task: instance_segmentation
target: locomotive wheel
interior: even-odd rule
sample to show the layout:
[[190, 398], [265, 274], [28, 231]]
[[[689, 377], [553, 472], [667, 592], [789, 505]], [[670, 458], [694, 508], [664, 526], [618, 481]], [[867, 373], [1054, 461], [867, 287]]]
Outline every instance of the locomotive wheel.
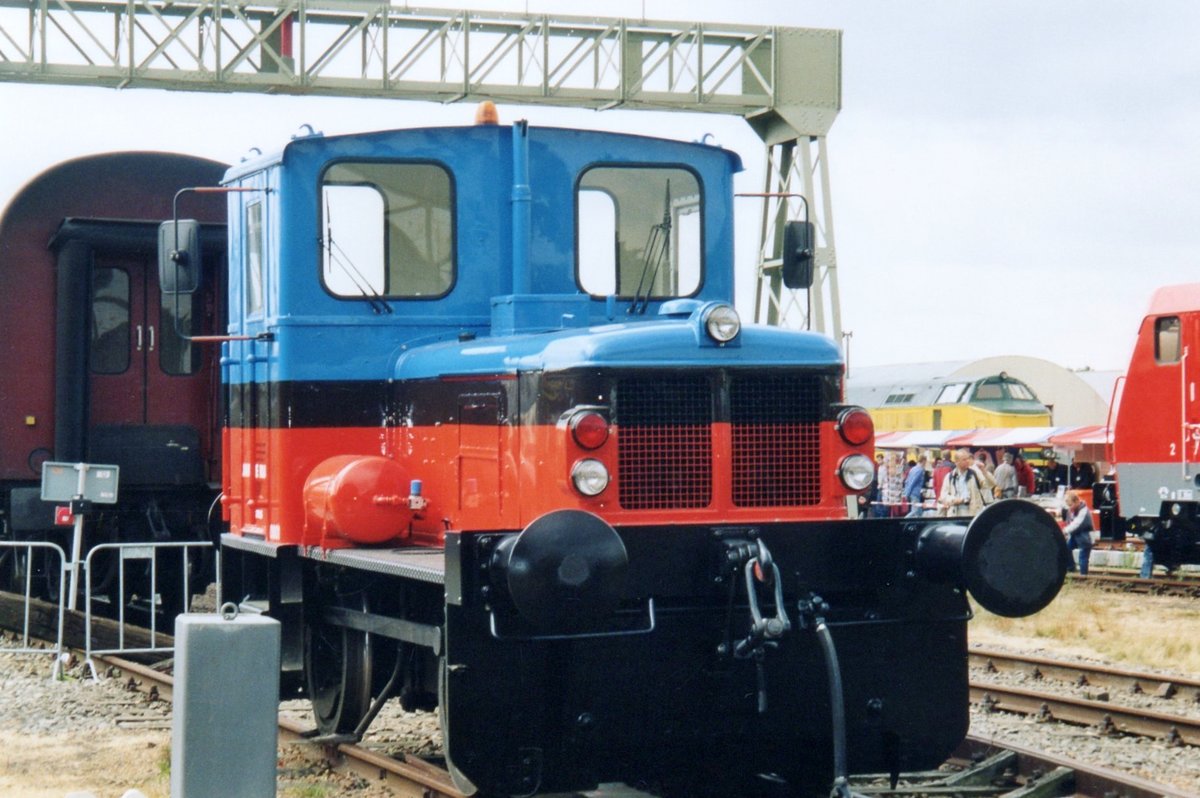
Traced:
[[[373, 646], [372, 636], [368, 633], [323, 623], [318, 620], [306, 625], [304, 656], [307, 687], [318, 727], [323, 735], [343, 735], [353, 733], [367, 712], [371, 701]], [[368, 607], [365, 593], [360, 596], [358, 608], [365, 611]]]

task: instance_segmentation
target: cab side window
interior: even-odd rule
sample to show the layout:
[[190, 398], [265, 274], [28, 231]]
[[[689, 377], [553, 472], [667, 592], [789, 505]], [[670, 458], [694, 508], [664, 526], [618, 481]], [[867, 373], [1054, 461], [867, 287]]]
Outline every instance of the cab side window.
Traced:
[[246, 316], [253, 316], [262, 313], [264, 305], [263, 255], [264, 249], [263, 222], [263, 202], [257, 201], [247, 205], [245, 209], [245, 231], [246, 236], [244, 294]]
[[1155, 320], [1155, 361], [1161, 364], [1178, 362], [1180, 358], [1180, 319], [1176, 316], [1159, 318]]

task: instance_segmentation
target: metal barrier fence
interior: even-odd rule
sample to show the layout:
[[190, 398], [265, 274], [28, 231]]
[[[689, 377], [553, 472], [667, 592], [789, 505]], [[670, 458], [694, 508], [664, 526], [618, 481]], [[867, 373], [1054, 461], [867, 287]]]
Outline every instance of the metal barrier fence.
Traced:
[[[171, 630], [163, 632], [158, 629], [158, 610], [177, 601], [180, 613], [189, 613], [192, 593], [189, 555], [207, 549], [213, 550], [216, 579], [216, 607], [221, 606], [220, 567], [219, 551], [208, 541], [189, 542], [115, 543], [97, 545], [88, 553], [85, 563], [85, 629], [86, 663], [93, 680], [98, 679], [93, 658], [96, 654], [169, 653], [174, 651], [173, 639], [168, 645], [160, 645], [159, 640], [164, 635], [170, 637], [174, 632], [174, 614], [170, 615]], [[93, 606], [99, 587], [103, 587], [110, 604], [116, 608], [117, 642], [116, 648], [99, 648], [93, 645]], [[143, 606], [149, 621], [149, 645], [128, 645], [126, 614], [135, 600]], [[178, 583], [165, 585], [160, 591], [159, 580], [161, 571], [180, 576]], [[135, 579], [129, 576], [126, 566], [134, 562], [138, 571]], [[104, 563], [104, 574], [99, 574], [98, 563]], [[98, 577], [106, 580], [106, 585], [97, 585]], [[116, 593], [111, 581], [116, 578]], [[116, 573], [111, 572], [115, 563]]]
[[[6, 556], [14, 558], [12, 573], [19, 576], [23, 569], [23, 608], [22, 627], [18, 645], [12, 647], [0, 646], [0, 652], [14, 654], [54, 654], [54, 662], [51, 678], [56, 679], [60, 676], [62, 663], [67, 573], [68, 565], [64, 551], [55, 543], [32, 541], [0, 541], [0, 552], [8, 551]], [[56, 560], [58, 587], [56, 637], [53, 649], [31, 646], [31, 617], [33, 590], [34, 550], [42, 550], [45, 554], [45, 568], [49, 570]], [[21, 566], [15, 561], [23, 552], [24, 557]]]

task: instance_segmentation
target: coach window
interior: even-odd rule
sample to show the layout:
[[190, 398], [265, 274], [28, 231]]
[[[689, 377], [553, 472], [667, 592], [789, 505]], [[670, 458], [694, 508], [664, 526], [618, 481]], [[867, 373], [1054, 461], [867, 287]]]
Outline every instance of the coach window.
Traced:
[[322, 280], [327, 290], [341, 298], [437, 298], [447, 293], [454, 284], [454, 225], [451, 177], [443, 167], [426, 163], [370, 163], [340, 162], [329, 167], [324, 174], [321, 189], [321, 220]]
[[687, 169], [664, 167], [606, 167], [589, 168], [580, 178], [577, 197], [577, 274], [580, 287], [593, 296], [617, 295], [624, 298], [661, 298], [693, 295], [700, 287], [702, 269], [701, 192], [698, 178]]
[[99, 374], [119, 374], [127, 370], [130, 364], [130, 282], [128, 273], [121, 269], [97, 267], [93, 269], [91, 312], [91, 337], [88, 355], [90, 371]]
[[193, 334], [193, 308], [195, 307], [197, 294], [161, 294], [160, 317], [161, 321], [159, 334], [161, 338], [159, 349], [160, 367], [164, 373], [172, 375], [190, 375], [198, 369], [200, 364], [200, 350], [184, 337]]
[[264, 264], [263, 203], [259, 201], [248, 204], [245, 209], [246, 248], [245, 253], [245, 277], [243, 287], [246, 316], [262, 314], [264, 303], [264, 291], [263, 270]]
[[1180, 319], [1176, 316], [1157, 318], [1155, 324], [1155, 355], [1157, 363], [1174, 363], [1180, 360]]

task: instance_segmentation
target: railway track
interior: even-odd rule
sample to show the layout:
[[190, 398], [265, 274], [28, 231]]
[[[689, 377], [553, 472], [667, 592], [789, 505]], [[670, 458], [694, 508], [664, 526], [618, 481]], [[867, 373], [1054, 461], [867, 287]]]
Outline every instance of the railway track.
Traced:
[[[447, 771], [419, 757], [402, 754], [388, 755], [361, 745], [345, 743], [315, 743], [311, 741], [312, 729], [309, 723], [282, 715], [279, 719], [280, 744], [309, 745], [313, 756], [322, 757], [331, 767], [360, 776], [375, 786], [387, 788], [397, 795], [418, 798], [466, 798], [454, 786]], [[122, 679], [127, 689], [134, 689], [147, 693], [151, 698], [168, 701], [172, 699], [173, 679], [169, 674], [135, 662], [112, 657], [96, 657], [97, 661], [103, 664], [102, 670], [108, 677]], [[599, 790], [581, 794], [577, 798], [653, 798], [650, 794], [619, 785], [605, 786]]]
[[1097, 727], [1105, 732], [1131, 734], [1156, 738], [1175, 744], [1200, 746], [1200, 716], [1162, 712], [1112, 702], [1114, 696], [1143, 694], [1173, 700], [1179, 705], [1200, 705], [1200, 679], [1152, 674], [1113, 667], [1073, 663], [982, 648], [971, 648], [971, 664], [989, 673], [1022, 674], [1036, 681], [1054, 682], [1088, 691], [1088, 696], [1077, 696], [1058, 690], [1037, 690], [972, 679], [970, 692], [972, 700], [990, 710], [1013, 712], [1045, 719]]
[[[1125, 576], [1137, 576], [1140, 572], [1139, 568], [1110, 565], [1092, 565], [1088, 572], [1102, 575]], [[1200, 581], [1200, 570], [1186, 566], [1170, 573], [1166, 576], [1171, 580], [1194, 583]], [[1156, 576], [1155, 579], [1161, 580], [1167, 577]], [[1164, 574], [1161, 569], [1155, 573]]]
[[887, 775], [854, 777], [851, 787], [856, 794], [872, 796], [906, 796], [972, 798], [1054, 798], [1061, 796], [1096, 798], [1198, 798], [1194, 794], [1133, 776], [1127, 773], [1063, 757], [1049, 755], [1031, 748], [1006, 743], [1002, 749], [982, 737], [969, 736], [943, 769], [924, 773], [902, 774], [894, 788]]
[[1068, 574], [1071, 581], [1090, 585], [1101, 589], [1131, 593], [1200, 598], [1200, 579], [1192, 576], [1174, 576], [1169, 578], [1157, 577], [1143, 580], [1133, 571], [1122, 572], [1118, 569], [1109, 569], [1102, 571], [1093, 568], [1086, 577], [1082, 577], [1075, 573]]
[[[854, 790], [866, 795], [955, 794], [970, 798], [998, 795], [1076, 794], [1097, 798], [1166, 796], [1200, 798], [1185, 791], [1146, 782], [1123, 772], [1113, 771], [1013, 746], [1007, 739], [1003, 746], [1012, 753], [992, 762], [998, 750], [987, 740], [970, 737], [952, 763], [962, 771], [904, 775], [894, 792], [888, 778], [855, 778]], [[1182, 744], [1200, 745], [1200, 722], [1179, 716], [1146, 717], [1146, 713], [1092, 698], [1074, 702], [1058, 694], [1006, 689], [982, 682], [972, 685], [972, 698], [997, 710], [1028, 713], [1055, 720], [1091, 725], [1117, 732], [1147, 734]], [[460, 796], [444, 770], [416, 756], [390, 755], [394, 746], [372, 751], [367, 745], [323, 745], [310, 742], [308, 720], [282, 718], [280, 724], [280, 741], [306, 751], [306, 758], [320, 759], [341, 772], [353, 774], [402, 796]], [[1200, 703], [1200, 681], [1104, 667], [1089, 666], [974, 647], [970, 653], [975, 668], [996, 673], [1021, 673], [1037, 681], [1109, 693], [1142, 693], [1189, 705]], [[113, 658], [102, 658], [100, 673], [166, 702], [172, 699], [172, 677], [146, 665]], [[586, 795], [598, 798], [648, 798], [647, 794], [616, 784]]]
[[[953, 795], [965, 798], [1058, 796], [1073, 795], [1094, 798], [1199, 798], [1194, 794], [1139, 778], [1123, 772], [1052, 755], [1008, 743], [1000, 750], [989, 740], [969, 736], [945, 770], [921, 774], [903, 774], [895, 789], [885, 775], [854, 777], [853, 790], [864, 795]], [[416, 757], [392, 757], [355, 744], [314, 746], [329, 763], [393, 790], [397, 795], [430, 798], [462, 798], [444, 770]], [[150, 692], [165, 700], [170, 700], [171, 677], [144, 665], [109, 658], [106, 664], [131, 687]], [[1172, 692], [1184, 700], [1200, 687], [1200, 682], [1175, 679], [1165, 680], [1113, 669], [1080, 667], [1079, 672], [1105, 675], [1156, 693]], [[992, 662], [997, 669], [1037, 668], [1048, 677], [1069, 681], [1072, 666], [1041, 658], [1025, 658], [976, 648], [970, 654], [978, 662]], [[280, 718], [281, 742], [308, 743], [308, 726], [301, 722]], [[585, 794], [590, 798], [650, 798], [649, 794], [614, 784]]]
[[[311, 726], [295, 719], [281, 716], [279, 722], [281, 744], [308, 744], [333, 766], [358, 775], [380, 786], [388, 787], [397, 795], [424, 798], [464, 798], [463, 794], [455, 788], [447, 771], [418, 758], [386, 756], [361, 746], [349, 744], [314, 744], [310, 742]], [[128, 689], [135, 689], [147, 694], [153, 699], [172, 701], [173, 676], [142, 664], [115, 657], [97, 657], [98, 662], [103, 664], [102, 672], [108, 677], [121, 679]]]

